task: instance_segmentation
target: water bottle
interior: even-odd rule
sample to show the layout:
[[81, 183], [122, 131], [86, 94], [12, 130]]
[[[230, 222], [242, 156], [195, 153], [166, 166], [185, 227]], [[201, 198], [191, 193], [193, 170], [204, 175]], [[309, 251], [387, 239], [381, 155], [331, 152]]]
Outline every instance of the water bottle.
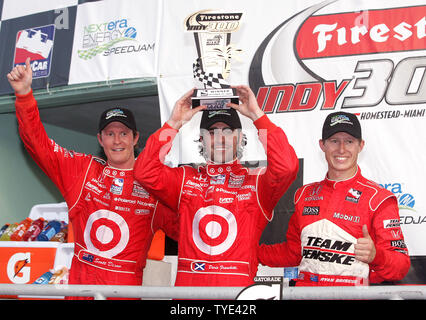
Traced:
[[68, 229], [67, 224], [63, 222], [62, 223], [61, 230], [52, 237], [50, 241], [54, 241], [63, 243], [67, 241]]
[[10, 237], [14, 232], [18, 226], [18, 224], [17, 222], [8, 226], [8, 227], [3, 233], [0, 238], [0, 241], [10, 241]]
[[33, 284], [48, 284], [53, 275], [54, 274], [50, 271], [48, 271], [34, 281]]
[[7, 229], [10, 225], [11, 224], [7, 223], [0, 229], [0, 238]]
[[24, 235], [22, 239], [24, 241], [34, 241], [38, 238], [37, 237], [43, 229], [45, 225], [45, 221], [44, 218], [41, 217], [34, 221], [33, 222], [27, 231]]
[[53, 220], [46, 225], [42, 231], [37, 237], [37, 241], [49, 241], [55, 234], [59, 232], [61, 228], [61, 224], [59, 221]]
[[20, 222], [20, 223], [14, 232], [10, 237], [10, 240], [13, 241], [21, 241], [24, 235], [32, 223], [32, 219], [28, 217], [27, 218]]
[[298, 267], [285, 267], [284, 270], [284, 278], [286, 278], [290, 280], [293, 280], [298, 278]]

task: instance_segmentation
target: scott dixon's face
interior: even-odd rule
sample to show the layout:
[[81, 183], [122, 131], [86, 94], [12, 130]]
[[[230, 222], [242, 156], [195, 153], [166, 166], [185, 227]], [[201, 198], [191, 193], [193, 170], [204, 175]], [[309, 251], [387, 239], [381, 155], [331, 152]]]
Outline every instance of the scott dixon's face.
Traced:
[[139, 132], [135, 136], [132, 130], [120, 122], [115, 121], [107, 125], [98, 135], [98, 141], [103, 148], [109, 165], [116, 168], [123, 169], [132, 169], [135, 161], [134, 154], [134, 148], [138, 141], [139, 137]]

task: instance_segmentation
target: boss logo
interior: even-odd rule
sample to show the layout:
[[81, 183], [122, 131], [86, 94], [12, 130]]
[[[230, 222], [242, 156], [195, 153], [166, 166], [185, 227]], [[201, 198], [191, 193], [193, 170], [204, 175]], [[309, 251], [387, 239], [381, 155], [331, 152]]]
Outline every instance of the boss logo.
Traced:
[[308, 215], [319, 215], [320, 209], [320, 207], [318, 206], [306, 206], [303, 208], [303, 212], [302, 214], [303, 216]]

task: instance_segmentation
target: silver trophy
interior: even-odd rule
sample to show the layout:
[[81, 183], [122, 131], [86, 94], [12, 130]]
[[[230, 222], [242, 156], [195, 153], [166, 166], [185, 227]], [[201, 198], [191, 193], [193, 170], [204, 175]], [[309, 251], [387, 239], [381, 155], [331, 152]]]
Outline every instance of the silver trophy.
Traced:
[[230, 42], [231, 37], [231, 33], [239, 29], [242, 13], [221, 13], [210, 10], [203, 10], [190, 15], [185, 20], [185, 30], [194, 34], [198, 57], [193, 64], [193, 72], [194, 78], [203, 84], [205, 88], [195, 89], [192, 99], [192, 106], [206, 105], [208, 110], [216, 110], [230, 108], [225, 105], [231, 102], [237, 104], [239, 103], [239, 99], [235, 89], [231, 88], [226, 79], [229, 77], [231, 61], [232, 58], [237, 58], [241, 50], [233, 47]]

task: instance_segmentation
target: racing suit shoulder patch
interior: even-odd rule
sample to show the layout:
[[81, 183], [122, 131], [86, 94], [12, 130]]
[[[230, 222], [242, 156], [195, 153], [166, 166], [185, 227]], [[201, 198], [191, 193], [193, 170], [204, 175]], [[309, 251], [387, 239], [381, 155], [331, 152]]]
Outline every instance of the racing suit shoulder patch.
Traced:
[[391, 192], [390, 191], [385, 189], [376, 183], [372, 181], [366, 179], [363, 181], [359, 181], [357, 182], [373, 192], [369, 200], [369, 206], [372, 211], [376, 211], [379, 207], [385, 200], [389, 198], [394, 198], [396, 201], [396, 196]]
[[[300, 200], [301, 199], [305, 199], [305, 201], [314, 200], [321, 200], [320, 194], [323, 186], [322, 186], [321, 182], [315, 182], [313, 183], [307, 184], [303, 186], [296, 190], [294, 197], [294, 203], [297, 204]], [[301, 197], [305, 194], [305, 198]]]
[[107, 164], [105, 160], [104, 159], [93, 156], [93, 160], [94, 160], [102, 165], [106, 165]]

